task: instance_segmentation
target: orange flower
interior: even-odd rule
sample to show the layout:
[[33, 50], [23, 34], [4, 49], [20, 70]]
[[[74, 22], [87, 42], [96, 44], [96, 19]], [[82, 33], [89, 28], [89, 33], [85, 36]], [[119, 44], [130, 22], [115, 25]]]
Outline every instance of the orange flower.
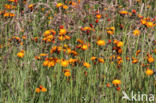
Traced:
[[87, 50], [88, 48], [87, 44], [85, 44], [81, 46], [82, 51], [83, 50]]
[[61, 3], [57, 3], [56, 7], [58, 8], [63, 6], [63, 4]]
[[154, 23], [153, 25], [153, 22], [146, 22], [145, 26], [146, 25], [148, 27], [153, 27]]
[[150, 75], [148, 76], [153, 75], [154, 71], [151, 69], [147, 68], [146, 73], [145, 71], [146, 75]]
[[138, 55], [141, 51], [142, 50], [137, 50], [136, 55], [137, 57]]
[[101, 17], [100, 13], [99, 15], [98, 13], [96, 16], [97, 19], [100, 19]]
[[63, 36], [58, 36], [58, 38], [60, 41], [64, 41], [65, 39], [65, 37]]
[[42, 90], [42, 92], [46, 92], [48, 90], [46, 88], [41, 85], [40, 85], [38, 89], [37, 87], [35, 91], [38, 93], [40, 93]]
[[140, 20], [141, 24], [145, 25], [146, 24], [146, 20], [142, 19], [141, 18], [141, 22]]
[[82, 44], [84, 43], [83, 40], [79, 39], [77, 39], [77, 43], [78, 42]]
[[43, 66], [48, 66], [49, 62], [50, 61], [46, 60], [43, 62]]
[[90, 60], [95, 60], [97, 58], [94, 56], [90, 58], [92, 59]]
[[109, 31], [108, 29], [107, 34], [112, 35], [114, 34], [114, 32], [110, 30]]
[[103, 40], [99, 40], [95, 43], [100, 46], [104, 46], [105, 45], [105, 41]]
[[47, 90], [44, 86], [41, 90], [42, 92], [46, 92]]
[[117, 79], [116, 79], [112, 81], [112, 85], [113, 84], [116, 86], [121, 84], [121, 81]]
[[48, 56], [48, 54], [41, 53], [40, 55], [41, 57], [44, 56]]
[[129, 13], [127, 11], [123, 10], [118, 12], [122, 15], [127, 15]]
[[134, 64], [138, 63], [138, 59], [132, 57], [133, 61], [131, 62]]
[[105, 85], [108, 87], [110, 87], [110, 84], [108, 83]]
[[148, 56], [148, 61], [149, 63], [153, 63], [154, 62], [154, 58], [150, 56], [149, 58]]
[[85, 62], [83, 64], [86, 68], [90, 68], [91, 67], [89, 63]]
[[66, 67], [69, 65], [69, 61], [65, 60], [62, 60], [61, 62], [61, 66]]
[[133, 35], [135, 36], [139, 36], [140, 35], [140, 31], [137, 29], [133, 31]]
[[63, 74], [67, 77], [70, 77], [71, 75], [71, 73], [70, 72], [66, 72]]
[[40, 88], [36, 88], [35, 92], [40, 93]]
[[48, 67], [52, 67], [55, 66], [55, 61], [53, 60], [48, 62]]
[[67, 33], [66, 29], [60, 29], [59, 34], [60, 35], [65, 35]]
[[104, 63], [104, 59], [102, 58], [98, 58], [98, 60], [100, 63]]
[[117, 42], [117, 47], [122, 47], [123, 46], [123, 42], [122, 41], [118, 41], [120, 42]]
[[64, 10], [68, 9], [68, 6], [67, 5], [63, 5], [63, 9], [66, 9]]
[[85, 31], [86, 31], [89, 30], [87, 31], [93, 30], [89, 27], [88, 27], [81, 28]]
[[17, 55], [19, 58], [23, 58], [24, 56], [24, 52], [18, 52]]

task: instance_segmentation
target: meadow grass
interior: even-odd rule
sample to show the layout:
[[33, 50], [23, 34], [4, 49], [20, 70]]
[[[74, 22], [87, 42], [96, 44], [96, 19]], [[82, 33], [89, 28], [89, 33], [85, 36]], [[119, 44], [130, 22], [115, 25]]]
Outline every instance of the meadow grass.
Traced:
[[[150, 101], [134, 101], [122, 100], [122, 91], [125, 91], [129, 96], [133, 90], [137, 94], [155, 94], [156, 82], [155, 72], [156, 64], [156, 18], [156, 1], [154, 0], [108, 0], [77, 0], [73, 1], [67, 0], [27, 0], [22, 8], [18, 3], [5, 0], [1, 0], [0, 3], [0, 80], [0, 103], [128, 103], [137, 102], [146, 103]], [[17, 7], [14, 9], [9, 9], [9, 6], [3, 6], [7, 4]], [[61, 6], [57, 7], [59, 2], [68, 7], [66, 8]], [[99, 40], [105, 41], [103, 45], [98, 44]], [[66, 33], [61, 34], [61, 29], [65, 29]], [[135, 36], [134, 30], [141, 31]], [[7, 13], [13, 13], [15, 16], [8, 16]], [[114, 83], [113, 80], [117, 80], [122, 83]], [[72, 58], [77, 60], [74, 62], [69, 61]], [[142, 24], [141, 20], [145, 20], [146, 24]], [[53, 64], [45, 64], [49, 60]], [[91, 60], [91, 59], [94, 55], [97, 59]], [[49, 33], [45, 32], [49, 30], [54, 30]], [[147, 23], [153, 22], [152, 26]], [[36, 89], [41, 89], [38, 93]], [[125, 14], [120, 12], [122, 11], [126, 12]], [[111, 27], [116, 29], [114, 30], [109, 28]], [[150, 102], [155, 103], [156, 99], [155, 100]], [[69, 72], [69, 76], [65, 74]], [[98, 14], [102, 17], [97, 17]], [[63, 64], [66, 59], [67, 62]], [[112, 34], [108, 33], [109, 30]], [[30, 4], [34, 4], [31, 7]], [[19, 56], [18, 53], [22, 53]]]

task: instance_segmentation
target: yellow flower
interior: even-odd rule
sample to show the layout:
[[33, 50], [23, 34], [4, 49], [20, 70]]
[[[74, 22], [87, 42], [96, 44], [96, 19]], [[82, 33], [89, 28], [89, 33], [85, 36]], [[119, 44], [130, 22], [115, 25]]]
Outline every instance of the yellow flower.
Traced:
[[146, 72], [144, 72], [148, 75], [153, 75], [154, 71], [151, 69], [147, 68]]
[[89, 63], [85, 62], [83, 64], [86, 68], [90, 68], [91, 67]]
[[63, 4], [61, 3], [59, 3], [55, 6], [58, 8], [63, 6]]
[[117, 79], [116, 79], [112, 81], [112, 85], [113, 84], [116, 86], [122, 83], [121, 82], [121, 81]]
[[62, 60], [61, 62], [61, 66], [66, 67], [69, 65], [69, 61], [65, 60]]
[[133, 35], [135, 36], [139, 36], [140, 35], [140, 31], [137, 29], [133, 31]]
[[60, 29], [59, 34], [60, 35], [65, 35], [67, 33], [66, 29]]
[[105, 45], [105, 41], [103, 40], [98, 40], [96, 43], [98, 44], [96, 45], [103, 46]]
[[122, 41], [118, 41], [120, 42], [117, 42], [117, 47], [122, 47], [123, 46], [123, 42]]
[[24, 53], [22, 52], [18, 52], [17, 55], [19, 58], [23, 58], [24, 57]]

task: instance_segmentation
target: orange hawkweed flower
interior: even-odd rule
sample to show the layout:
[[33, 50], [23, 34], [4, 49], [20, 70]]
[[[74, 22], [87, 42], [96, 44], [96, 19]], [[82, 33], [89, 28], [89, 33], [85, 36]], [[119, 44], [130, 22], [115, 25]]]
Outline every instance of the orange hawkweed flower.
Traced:
[[63, 9], [66, 9], [64, 10], [68, 9], [68, 6], [67, 5], [63, 5]]
[[40, 88], [36, 88], [35, 92], [38, 93], [40, 93]]
[[58, 8], [63, 6], [63, 4], [61, 3], [57, 3], [56, 7]]
[[66, 67], [69, 65], [69, 61], [65, 60], [62, 60], [61, 62], [61, 66]]
[[140, 31], [137, 29], [133, 31], [133, 35], [135, 36], [139, 36], [140, 35]]
[[40, 85], [38, 89], [37, 87], [35, 91], [37, 92], [35, 93], [46, 92], [47, 90], [47, 89], [41, 85]]
[[121, 84], [121, 81], [117, 79], [116, 79], [112, 81], [112, 85], [113, 83], [116, 87], [117, 86]]
[[148, 61], [149, 63], [153, 63], [154, 62], [154, 58], [150, 56], [149, 58], [148, 56]]
[[145, 25], [146, 24], [146, 20], [142, 19], [141, 18], [141, 22], [140, 20], [141, 24]]
[[133, 61], [131, 62], [134, 64], [138, 63], [138, 59], [137, 59], [133, 57], [132, 56]]
[[108, 29], [107, 34], [112, 35], [114, 34], [114, 32], [110, 30], [109, 31]]
[[154, 74], [154, 71], [151, 69], [147, 68], [146, 73], [145, 71], [146, 75], [150, 75], [149, 76]]
[[100, 13], [99, 15], [98, 13], [96, 16], [97, 19], [100, 19], [101, 17]]
[[81, 47], [82, 50], [87, 50], [88, 48], [87, 44], [83, 44]]
[[136, 55], [137, 57], [138, 55], [141, 51], [142, 50], [137, 50]]
[[87, 31], [93, 30], [89, 27], [86, 27], [82, 28], [82, 30], [86, 31], [89, 30]]
[[18, 52], [17, 55], [19, 58], [23, 58], [24, 56], [24, 52], [22, 51], [20, 52]]
[[105, 45], [105, 41], [103, 40], [99, 40], [95, 43], [100, 46], [104, 46]]
[[153, 27], [154, 23], [153, 25], [153, 22], [146, 22], [145, 26], [146, 25], [148, 27]]
[[41, 90], [42, 92], [46, 92], [47, 90], [44, 86]]
[[97, 58], [94, 56], [90, 58], [92, 59], [90, 60], [95, 60]]
[[129, 13], [127, 11], [123, 10], [118, 12], [122, 15], [127, 15]]
[[117, 47], [122, 47], [123, 46], [123, 42], [122, 41], [118, 41], [120, 42], [117, 42]]
[[89, 63], [85, 62], [83, 64], [86, 68], [90, 68], [91, 67]]
[[66, 72], [63, 74], [67, 77], [70, 77], [71, 75], [71, 73], [70, 72]]
[[59, 34], [60, 35], [65, 35], [67, 33], [66, 29], [60, 29]]
[[100, 63], [104, 63], [104, 59], [102, 58], [98, 58], [98, 60]]
[[84, 43], [83, 40], [79, 39], [77, 39], [77, 43], [78, 42], [82, 44]]

